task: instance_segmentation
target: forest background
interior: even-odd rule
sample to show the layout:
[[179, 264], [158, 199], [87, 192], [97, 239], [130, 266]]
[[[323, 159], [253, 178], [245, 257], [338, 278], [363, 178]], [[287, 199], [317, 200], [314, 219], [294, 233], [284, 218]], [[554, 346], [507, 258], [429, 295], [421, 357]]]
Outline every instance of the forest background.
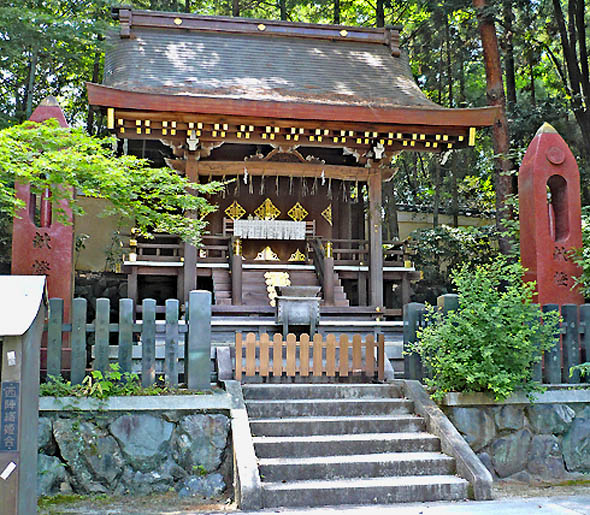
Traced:
[[[514, 206], [516, 171], [528, 144], [544, 121], [553, 125], [567, 141], [578, 160], [582, 181], [582, 205], [590, 206], [590, 77], [586, 29], [590, 0], [558, 0], [446, 1], [414, 0], [319, 0], [314, 2], [291, 0], [139, 0], [124, 2], [136, 8], [194, 13], [373, 27], [402, 24], [402, 46], [408, 54], [415, 80], [428, 97], [444, 107], [472, 107], [488, 105], [490, 98], [480, 33], [482, 22], [496, 26], [503, 84], [505, 105], [510, 146], [500, 157], [495, 152], [492, 131], [482, 131], [474, 148], [439, 155], [402, 152], [391, 165], [398, 169], [394, 180], [386, 183], [384, 193], [384, 238], [389, 241], [397, 237], [397, 212], [403, 209], [433, 212], [433, 228], [413, 235], [422, 250], [419, 265], [427, 274], [425, 285], [438, 285], [432, 295], [444, 292], [448, 287], [447, 268], [466, 261], [486, 262], [497, 252], [499, 236], [495, 226], [478, 229], [456, 229], [460, 213], [495, 215], [498, 183], [504, 181], [502, 201]], [[71, 125], [85, 127], [89, 134], [106, 136], [105, 121], [99, 112], [88, 106], [84, 82], [101, 83], [106, 32], [115, 25], [109, 9], [123, 2], [110, 0], [1, 0], [0, 5], [0, 129], [22, 122], [47, 95], [57, 96]], [[12, 219], [0, 217], [0, 262], [9, 260], [9, 227]], [[452, 215], [452, 227], [440, 227], [438, 218], [442, 212]], [[510, 222], [503, 224], [504, 229], [518, 231]], [[501, 168], [497, 157], [505, 159]]]

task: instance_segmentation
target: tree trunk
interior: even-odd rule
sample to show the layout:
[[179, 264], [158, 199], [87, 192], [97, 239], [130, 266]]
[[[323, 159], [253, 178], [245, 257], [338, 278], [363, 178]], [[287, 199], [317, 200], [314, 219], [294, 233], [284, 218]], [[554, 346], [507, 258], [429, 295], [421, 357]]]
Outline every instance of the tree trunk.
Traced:
[[454, 103], [453, 84], [452, 61], [451, 58], [451, 47], [449, 29], [448, 17], [446, 13], [444, 15], [445, 41], [446, 39], [446, 65], [447, 69], [448, 89], [448, 106], [452, 108]]
[[379, 27], [384, 27], [385, 25], [384, 0], [377, 0], [376, 5], [376, 26]]
[[280, 14], [280, 19], [283, 20], [287, 20], [287, 11], [286, 0], [279, 0]]
[[185, 11], [186, 13], [190, 13], [191, 11], [191, 0], [185, 0]]
[[529, 64], [530, 78], [531, 100], [531, 104], [532, 106], [536, 106], [536, 93], [535, 84], [534, 65], [531, 59], [531, 61]]
[[[487, 11], [486, 0], [473, 0], [478, 19], [479, 29], [483, 49], [486, 74], [488, 105], [500, 107], [500, 114], [493, 128], [493, 135], [494, 149], [496, 156], [495, 160], [496, 226], [501, 233], [505, 231], [503, 220], [512, 218], [511, 210], [506, 206], [507, 197], [513, 193], [512, 179], [509, 173], [513, 166], [507, 157], [509, 149], [509, 135], [505, 109], [505, 100], [497, 36], [493, 17]], [[511, 243], [507, 237], [501, 236], [499, 242], [500, 251], [506, 255], [511, 251]]]
[[439, 156], [433, 156], [434, 164], [433, 171], [434, 175], [433, 180], [434, 189], [433, 208], [433, 228], [438, 227], [439, 223], [440, 196], [440, 189], [441, 167], [440, 160]]
[[340, 18], [340, 0], [334, 0], [333, 11], [333, 18], [334, 24], [339, 24], [341, 23]]
[[457, 184], [457, 167], [458, 155], [454, 151], [451, 161], [450, 180], [451, 178], [451, 206], [453, 221], [453, 227], [458, 227], [459, 223], [458, 217], [459, 215], [458, 187]]
[[36, 75], [36, 69], [38, 56], [38, 52], [37, 48], [33, 48], [32, 51], [29, 70], [29, 74], [26, 93], [25, 118], [27, 119], [31, 116], [32, 112], [33, 95], [35, 83]]
[[[99, 82], [100, 78], [99, 76], [100, 72], [100, 59], [101, 55], [99, 52], [95, 52], [93, 67], [92, 78], [91, 82], [95, 84]], [[91, 136], [94, 132], [94, 116], [95, 112], [94, 107], [89, 105], [87, 117], [87, 131]]]
[[516, 95], [515, 72], [515, 66], [513, 40], [513, 23], [512, 0], [504, 0], [503, 5], [503, 12], [505, 35], [505, 47], [506, 45], [504, 64], [505, 64], [506, 82], [506, 90], [508, 109], [511, 110], [516, 104], [517, 100]]
[[240, 1], [238, 0], [233, 0], [232, 7], [232, 16], [237, 17], [241, 16], [240, 15]]

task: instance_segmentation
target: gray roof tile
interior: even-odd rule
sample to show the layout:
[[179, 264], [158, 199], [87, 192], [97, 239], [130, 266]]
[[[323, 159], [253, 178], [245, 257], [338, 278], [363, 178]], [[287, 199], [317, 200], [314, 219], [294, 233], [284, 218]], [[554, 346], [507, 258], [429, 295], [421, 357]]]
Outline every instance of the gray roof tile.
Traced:
[[113, 34], [105, 63], [104, 85], [137, 92], [253, 100], [260, 100], [383, 107], [407, 106], [441, 108], [425, 97], [414, 81], [406, 57], [393, 57], [389, 48], [385, 45], [347, 41], [321, 40], [297, 37], [219, 33], [136, 27], [132, 29], [131, 38], [123, 39]]

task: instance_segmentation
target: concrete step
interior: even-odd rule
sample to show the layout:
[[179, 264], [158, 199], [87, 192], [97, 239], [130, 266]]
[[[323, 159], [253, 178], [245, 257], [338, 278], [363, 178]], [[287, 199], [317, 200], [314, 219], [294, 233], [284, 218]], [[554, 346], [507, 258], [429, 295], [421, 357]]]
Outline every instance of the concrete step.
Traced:
[[332, 479], [370, 477], [410, 476], [427, 475], [440, 475], [453, 474], [455, 470], [455, 462], [453, 458], [436, 452], [401, 452], [393, 453], [362, 454], [362, 455], [264, 458], [258, 460], [261, 477], [265, 481], [291, 481], [321, 479]]
[[287, 420], [281, 418], [269, 417], [264, 419], [250, 420], [251, 431], [254, 436], [292, 436], [331, 435], [404, 432], [421, 432], [425, 430], [425, 423], [422, 418], [411, 414], [371, 416], [314, 417], [310, 416], [294, 417]]
[[333, 480], [320, 480], [266, 483], [262, 482], [263, 503], [266, 508], [285, 506], [311, 506], [353, 504], [368, 504], [406, 502], [420, 502], [440, 500], [459, 500], [467, 497], [468, 482], [458, 477], [447, 475], [436, 475], [432, 476], [410, 476], [379, 478], [360, 478]]
[[253, 438], [256, 455], [260, 458], [270, 458], [282, 456], [310, 457], [315, 456], [335, 456], [398, 452], [423, 452], [440, 450], [440, 440], [433, 435], [425, 432], [401, 432], [399, 433], [371, 433], [348, 435], [336, 435], [286, 436], [276, 437], [262, 436]]
[[243, 390], [245, 400], [255, 400], [306, 399], [310, 400], [315, 399], [343, 399], [366, 398], [401, 398], [401, 391], [398, 386], [373, 384], [346, 385], [332, 384], [288, 384], [282, 385], [261, 384], [257, 385], [244, 385]]
[[334, 416], [377, 415], [406, 414], [411, 412], [413, 408], [413, 403], [405, 399], [376, 399], [367, 398], [363, 399], [319, 399], [312, 402], [304, 399], [286, 400], [246, 400], [246, 406], [249, 418], [289, 417], [312, 416]]

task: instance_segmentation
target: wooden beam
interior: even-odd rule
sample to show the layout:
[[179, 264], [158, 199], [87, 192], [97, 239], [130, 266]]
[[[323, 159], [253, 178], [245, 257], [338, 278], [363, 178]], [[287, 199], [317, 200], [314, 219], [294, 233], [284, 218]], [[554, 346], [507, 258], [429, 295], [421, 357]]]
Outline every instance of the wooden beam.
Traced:
[[373, 169], [368, 178], [369, 204], [369, 289], [371, 306], [383, 309], [383, 256], [382, 233], [382, 183], [381, 174]]
[[120, 7], [116, 12], [123, 26], [121, 36], [129, 37], [129, 30], [135, 27], [174, 29], [184, 31], [196, 31], [237, 34], [259, 35], [275, 37], [284, 36], [301, 38], [326, 39], [333, 41], [348, 41], [378, 44], [387, 44], [391, 33], [399, 38], [400, 25], [396, 25], [385, 28], [370, 28], [324, 24], [298, 23], [280, 21], [243, 18], [238, 17], [204, 16], [195, 14], [134, 10], [127, 7]]
[[157, 94], [129, 91], [91, 83], [87, 83], [89, 104], [97, 106], [155, 111], [161, 111], [163, 105], [167, 110], [205, 114], [263, 117], [273, 119], [279, 118], [293, 120], [317, 120], [362, 123], [407, 124], [473, 127], [485, 127], [493, 125], [498, 118], [501, 110], [497, 107], [492, 107], [465, 109], [452, 109], [437, 107], [419, 107], [399, 106], [381, 107], [365, 105], [335, 104], [323, 104], [237, 99], [213, 97]]
[[[306, 163], [274, 162], [270, 161], [198, 161], [198, 176], [234, 176], [243, 175], [246, 169], [251, 176], [265, 176], [308, 177], [312, 178], [324, 176], [342, 180], [367, 181], [371, 169], [360, 167], [333, 165], [326, 165]], [[372, 172], [380, 175], [381, 180], [388, 180], [396, 170], [388, 168]], [[173, 167], [177, 170], [182, 170], [182, 165], [177, 161], [173, 161]]]

